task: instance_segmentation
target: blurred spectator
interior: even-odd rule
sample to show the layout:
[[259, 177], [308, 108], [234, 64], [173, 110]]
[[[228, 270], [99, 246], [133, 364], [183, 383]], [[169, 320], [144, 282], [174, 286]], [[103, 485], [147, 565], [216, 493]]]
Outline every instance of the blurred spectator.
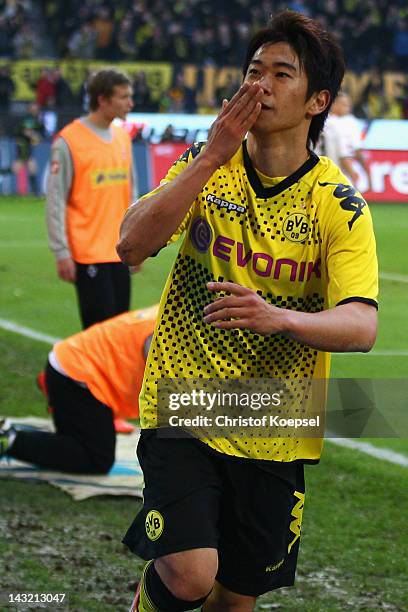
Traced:
[[98, 59], [108, 60], [112, 59], [114, 51], [113, 37], [115, 25], [108, 7], [103, 6], [97, 9], [96, 15], [92, 22], [93, 29], [96, 35], [95, 40], [95, 58]]
[[217, 107], [221, 107], [222, 103], [224, 99], [230, 100], [239, 88], [241, 83], [241, 80], [233, 75], [234, 74], [229, 73], [226, 78], [225, 82], [220, 86], [216, 90], [215, 94]]
[[95, 55], [97, 33], [90, 23], [86, 22], [81, 25], [80, 29], [75, 31], [70, 38], [68, 42], [68, 47], [71, 57], [83, 59], [92, 59]]
[[393, 36], [393, 51], [396, 57], [396, 68], [406, 71], [407, 70], [408, 54], [408, 15], [404, 18], [400, 18], [396, 25], [395, 30]]
[[4, 16], [0, 14], [0, 57], [11, 57], [13, 54], [12, 33], [10, 30], [9, 25], [6, 20]]
[[170, 123], [165, 129], [162, 135], [161, 140], [162, 143], [169, 142], [175, 142], [176, 140], [174, 132], [173, 127]]
[[54, 83], [55, 93], [55, 106], [59, 109], [71, 105], [73, 102], [74, 97], [70, 86], [67, 81], [63, 76], [59, 67], [56, 67], [52, 72], [52, 79]]
[[87, 69], [85, 78], [79, 90], [78, 96], [80, 107], [85, 113], [89, 113], [89, 101], [88, 82], [91, 76], [91, 70]]
[[33, 147], [41, 142], [44, 135], [44, 125], [40, 113], [40, 109], [38, 103], [31, 103], [28, 109], [28, 113], [21, 119], [16, 132], [17, 152], [17, 158], [13, 165], [13, 172], [15, 173], [17, 182], [22, 168], [25, 168], [28, 177], [30, 189], [34, 195], [39, 196], [40, 192], [37, 180], [37, 165], [33, 155]]
[[14, 54], [16, 58], [21, 59], [29, 59], [35, 56], [38, 50], [38, 39], [36, 34], [30, 24], [24, 23], [14, 37], [13, 40]]
[[175, 84], [171, 88], [168, 93], [168, 96], [170, 101], [169, 108], [169, 112], [182, 113], [195, 113], [197, 109], [196, 99], [196, 95], [194, 90], [186, 85], [184, 81], [184, 77], [181, 72], [177, 72]]
[[370, 186], [370, 178], [369, 170], [361, 151], [362, 144], [361, 133], [361, 127], [352, 113], [352, 105], [350, 96], [345, 91], [340, 91], [333, 103], [328, 117], [316, 148], [318, 154], [327, 156], [334, 162], [351, 181], [355, 186], [359, 179], [360, 173], [357, 169], [361, 166], [364, 170], [365, 190]]
[[10, 74], [10, 68], [5, 65], [0, 67], [0, 112], [6, 112], [9, 110], [10, 104], [11, 99], [15, 91], [15, 85], [13, 80]]
[[35, 85], [36, 91], [36, 100], [41, 109], [49, 105], [49, 98], [55, 103], [56, 95], [56, 88], [55, 81], [52, 69], [48, 68], [42, 68], [40, 77]]
[[157, 109], [157, 103], [153, 100], [151, 92], [147, 81], [145, 72], [141, 71], [142, 72], [137, 73], [134, 79], [133, 84], [133, 112], [155, 112]]
[[48, 98], [47, 102], [47, 106], [43, 109], [41, 115], [44, 127], [44, 134], [45, 138], [52, 139], [57, 130], [58, 118], [57, 112], [55, 106], [55, 100], [52, 98]]

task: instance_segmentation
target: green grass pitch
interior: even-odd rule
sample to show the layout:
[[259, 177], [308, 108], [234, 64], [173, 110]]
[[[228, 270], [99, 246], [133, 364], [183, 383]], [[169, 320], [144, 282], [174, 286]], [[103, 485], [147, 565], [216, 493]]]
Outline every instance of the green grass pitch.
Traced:
[[[306, 469], [307, 489], [297, 586], [261, 597], [256, 610], [328, 612], [342, 610], [405, 610], [408, 597], [408, 538], [406, 534], [406, 510], [408, 503], [408, 468], [327, 443], [320, 466]], [[120, 539], [137, 510], [138, 502], [129, 498], [114, 499], [106, 497], [77, 502], [49, 486], [1, 480], [0, 547], [0, 609], [8, 609], [6, 594], [13, 592], [66, 592], [68, 604], [60, 609], [85, 611], [126, 610], [141, 567], [139, 561], [124, 549]], [[44, 201], [35, 199], [2, 197], [0, 201], [0, 318], [54, 337], [63, 337], [80, 330], [73, 287], [57, 279], [53, 258], [46, 245]], [[333, 356], [332, 374], [337, 377], [406, 378], [408, 370], [408, 324], [405, 307], [408, 295], [408, 252], [405, 245], [408, 232], [408, 205], [374, 204], [371, 208], [376, 232], [381, 277], [380, 284], [379, 337], [371, 355]], [[34, 383], [36, 373], [43, 367], [49, 347], [44, 343], [0, 328], [0, 415], [45, 416], [44, 402]], [[137, 308], [157, 302], [178, 246], [172, 246], [144, 264], [142, 271], [133, 277], [132, 307]], [[369, 440], [374, 445], [408, 455], [408, 440], [402, 438]]]

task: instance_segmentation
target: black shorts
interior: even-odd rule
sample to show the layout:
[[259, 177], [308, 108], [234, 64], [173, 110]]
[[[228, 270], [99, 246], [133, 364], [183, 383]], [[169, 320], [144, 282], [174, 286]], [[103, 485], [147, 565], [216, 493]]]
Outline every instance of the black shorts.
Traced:
[[144, 559], [155, 559], [171, 553], [198, 548], [214, 548], [218, 550], [219, 566], [217, 581], [228, 589], [238, 594], [256, 596], [280, 587], [294, 585], [304, 499], [304, 472], [302, 463], [287, 464], [229, 457], [215, 451], [197, 440], [190, 438], [177, 439], [158, 437], [157, 430], [144, 430], [141, 434], [137, 452], [145, 478], [144, 505], [127, 532], [123, 541], [134, 553]]

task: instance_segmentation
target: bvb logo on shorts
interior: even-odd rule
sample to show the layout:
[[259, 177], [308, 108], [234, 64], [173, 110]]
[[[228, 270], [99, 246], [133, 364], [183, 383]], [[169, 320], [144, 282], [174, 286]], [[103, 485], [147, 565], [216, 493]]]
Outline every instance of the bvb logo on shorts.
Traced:
[[146, 533], [148, 538], [153, 541], [157, 540], [161, 536], [163, 532], [164, 526], [164, 521], [163, 517], [159, 512], [155, 510], [150, 510], [146, 517], [145, 524]]
[[293, 242], [302, 242], [307, 239], [309, 232], [309, 219], [307, 215], [303, 213], [293, 213], [287, 217], [283, 225], [282, 230], [285, 237], [289, 240]]

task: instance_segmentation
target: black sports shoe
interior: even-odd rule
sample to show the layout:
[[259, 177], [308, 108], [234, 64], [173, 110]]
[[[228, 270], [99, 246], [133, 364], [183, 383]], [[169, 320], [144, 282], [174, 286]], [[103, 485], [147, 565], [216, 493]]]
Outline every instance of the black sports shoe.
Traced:
[[12, 425], [10, 425], [7, 419], [0, 419], [0, 457], [6, 455], [11, 444], [10, 439], [12, 433], [16, 434], [16, 431]]

